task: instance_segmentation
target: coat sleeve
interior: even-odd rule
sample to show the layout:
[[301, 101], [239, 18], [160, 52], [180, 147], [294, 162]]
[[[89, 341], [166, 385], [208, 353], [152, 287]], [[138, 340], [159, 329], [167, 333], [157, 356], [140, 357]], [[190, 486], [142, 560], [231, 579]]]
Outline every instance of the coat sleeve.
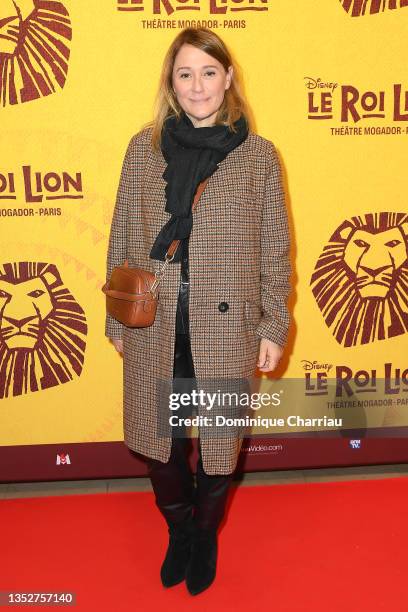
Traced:
[[[135, 136], [133, 136], [128, 145], [122, 165], [121, 173], [116, 198], [111, 225], [106, 263], [106, 282], [110, 278], [113, 268], [117, 266], [122, 265], [127, 258], [127, 238], [128, 206], [130, 202], [134, 201], [134, 179], [132, 175], [135, 169], [134, 157], [135, 145]], [[118, 321], [106, 312], [105, 331], [105, 335], [111, 338], [122, 338], [123, 324]]]
[[265, 185], [261, 233], [261, 268], [260, 272], [261, 294], [261, 302], [263, 313], [262, 319], [256, 329], [256, 334], [263, 338], [268, 339], [283, 347], [286, 343], [291, 319], [287, 305], [287, 301], [290, 291], [290, 277], [291, 273], [290, 254], [290, 238], [280, 162], [275, 148], [272, 142], [268, 141], [270, 151], [267, 157], [268, 163]]

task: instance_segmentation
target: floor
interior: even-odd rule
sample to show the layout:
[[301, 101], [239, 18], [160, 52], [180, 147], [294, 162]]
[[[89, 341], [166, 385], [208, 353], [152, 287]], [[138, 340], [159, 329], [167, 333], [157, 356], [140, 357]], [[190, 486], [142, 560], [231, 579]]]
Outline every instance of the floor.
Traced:
[[[321, 468], [319, 469], [303, 469], [245, 473], [236, 477], [236, 483], [245, 486], [264, 484], [268, 485], [301, 482], [308, 482], [386, 478], [395, 477], [403, 477], [408, 475], [408, 464], [390, 464], [385, 465]], [[127, 479], [119, 478], [115, 479], [84, 480], [49, 482], [36, 482], [0, 484], [0, 499], [78, 494], [119, 492], [128, 491], [142, 491], [151, 490], [149, 478], [131, 478]]]

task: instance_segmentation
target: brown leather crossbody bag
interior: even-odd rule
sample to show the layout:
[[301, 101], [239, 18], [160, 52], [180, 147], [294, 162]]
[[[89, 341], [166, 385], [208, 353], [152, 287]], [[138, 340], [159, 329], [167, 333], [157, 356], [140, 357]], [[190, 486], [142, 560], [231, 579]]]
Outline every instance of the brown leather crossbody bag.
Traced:
[[[159, 294], [159, 286], [168, 265], [172, 260], [181, 240], [173, 240], [166, 253], [163, 265], [159, 271], [155, 273], [139, 268], [129, 268], [127, 259], [124, 264], [113, 269], [109, 279], [102, 288], [106, 298], [106, 311], [114, 318], [128, 327], [147, 327], [152, 325], [155, 319]], [[199, 184], [192, 205], [193, 212], [209, 178]]]

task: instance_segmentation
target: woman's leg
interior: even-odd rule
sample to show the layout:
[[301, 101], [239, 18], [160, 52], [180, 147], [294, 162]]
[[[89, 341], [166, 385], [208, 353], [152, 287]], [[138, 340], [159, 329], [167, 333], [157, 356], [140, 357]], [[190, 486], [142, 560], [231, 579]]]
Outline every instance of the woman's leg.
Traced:
[[[215, 578], [218, 547], [217, 542], [217, 531], [224, 515], [230, 486], [233, 480], [234, 473], [223, 475], [207, 475], [203, 468], [201, 443], [198, 438], [199, 457], [197, 462], [196, 479], [196, 494], [194, 518], [194, 526], [191, 551], [191, 555], [186, 570], [186, 583], [189, 591], [193, 596], [208, 588]], [[195, 379], [195, 374], [191, 351], [189, 334], [185, 340], [186, 362], [190, 364], [188, 371], [190, 376]]]
[[190, 559], [186, 572], [186, 582], [189, 592], [193, 595], [199, 594], [211, 585], [215, 578], [218, 551], [217, 534], [218, 528], [224, 515], [228, 495], [234, 474], [222, 475], [207, 475], [203, 468], [200, 439], [199, 441], [199, 455], [196, 478], [197, 482], [195, 515], [194, 520], [195, 526]]
[[[160, 573], [163, 585], [169, 587], [179, 583], [184, 580], [186, 568], [190, 557], [193, 527], [194, 488], [194, 478], [189, 465], [187, 452], [190, 442], [188, 438], [179, 436], [185, 435], [185, 430], [176, 433], [173, 429], [172, 446], [169, 461], [165, 463], [154, 459], [148, 459], [148, 472], [155, 495], [157, 506], [168, 523], [169, 542], [165, 558]], [[192, 366], [191, 353], [189, 349], [189, 338], [184, 334], [176, 334], [174, 353], [173, 392], [185, 392], [188, 381], [184, 380], [192, 378]], [[182, 407], [182, 413], [188, 413], [190, 407]]]

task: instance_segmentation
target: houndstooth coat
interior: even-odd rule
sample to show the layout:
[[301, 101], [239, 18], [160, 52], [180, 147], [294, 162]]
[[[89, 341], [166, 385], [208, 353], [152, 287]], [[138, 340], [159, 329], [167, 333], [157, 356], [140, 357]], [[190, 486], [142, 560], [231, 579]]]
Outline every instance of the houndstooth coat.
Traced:
[[[197, 380], [230, 377], [252, 377], [256, 369], [260, 339], [264, 337], [285, 346], [290, 320], [286, 299], [290, 290], [289, 233], [280, 163], [273, 142], [251, 132], [247, 139], [227, 155], [210, 178], [193, 214], [193, 226], [189, 241], [189, 318], [192, 356]], [[159, 301], [154, 325], [147, 328], [128, 328], [106, 314], [105, 335], [111, 338], [123, 338], [123, 413], [124, 441], [129, 448], [146, 456], [167, 462], [171, 451], [172, 437], [164, 437], [157, 432], [158, 379], [171, 380], [173, 371], [176, 310], [180, 276], [180, 263], [172, 262], [168, 267], [160, 286]], [[141, 130], [131, 138], [124, 158], [110, 233], [106, 266], [108, 279], [113, 268], [127, 260], [130, 267], [137, 266], [153, 271], [159, 270], [164, 263], [148, 258], [153, 241], [169, 216], [165, 211], [165, 180], [161, 177], [167, 165], [161, 153], [154, 153], [151, 143], [151, 127]], [[220, 437], [200, 436], [204, 469], [207, 474], [226, 474], [234, 472], [242, 443], [242, 435]]]

